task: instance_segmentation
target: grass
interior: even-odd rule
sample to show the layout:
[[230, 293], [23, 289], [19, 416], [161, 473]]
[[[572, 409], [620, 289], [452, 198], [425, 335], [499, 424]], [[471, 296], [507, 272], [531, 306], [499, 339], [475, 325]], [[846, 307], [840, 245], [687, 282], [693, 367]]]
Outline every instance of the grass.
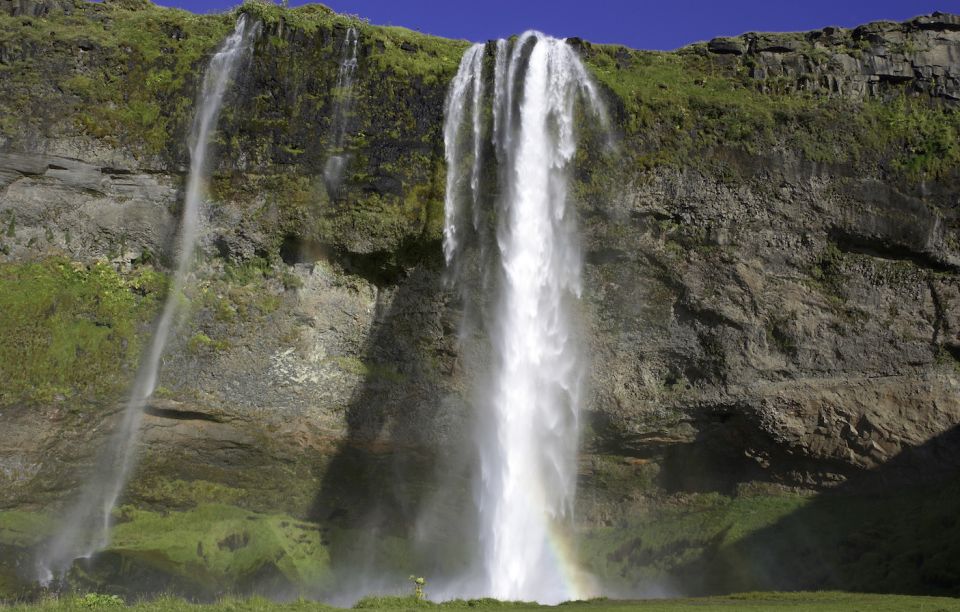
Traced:
[[445, 84], [447, 77], [455, 73], [463, 52], [469, 45], [467, 41], [447, 39], [423, 34], [406, 28], [393, 26], [374, 26], [355, 16], [338, 14], [324, 6], [316, 4], [287, 9], [276, 4], [254, 0], [249, 0], [241, 7], [242, 11], [257, 17], [268, 26], [284, 25], [309, 35], [321, 30], [335, 27], [354, 27], [359, 30], [360, 42], [373, 48], [371, 57], [379, 70], [403, 79], [418, 78], [425, 84]]
[[691, 495], [680, 505], [663, 504], [643, 515], [634, 516], [629, 524], [592, 530], [581, 541], [581, 553], [590, 571], [606, 583], [628, 588], [636, 584], [652, 586], [669, 579], [679, 569], [727, 546], [734, 545], [749, 535], [771, 526], [808, 504], [812, 498], [802, 495], [767, 496], [761, 495], [732, 498], [718, 494]]
[[320, 527], [282, 515], [266, 515], [223, 504], [204, 504], [183, 512], [158, 513], [125, 507], [120, 510], [107, 553], [121, 556], [126, 564], [137, 564], [163, 573], [203, 591], [221, 592], [254, 577], [268, 566], [280, 574], [290, 585], [320, 585], [328, 576], [330, 559]]
[[956, 595], [960, 569], [960, 522], [955, 518], [960, 500], [960, 482], [955, 479], [936, 487], [922, 486], [878, 494], [858, 493], [825, 493], [818, 495], [756, 493], [730, 497], [714, 493], [688, 494], [672, 504], [667, 500], [644, 512], [633, 513], [624, 524], [590, 530], [580, 538], [580, 553], [587, 570], [608, 585], [624, 588], [651, 588], [659, 584], [681, 584], [687, 593], [702, 594], [763, 589], [806, 590], [814, 588], [944, 595]]
[[[794, 612], [946, 612], [960, 609], [960, 601], [946, 598], [900, 596], [827, 592], [792, 593], [756, 592], [717, 597], [690, 599], [628, 600], [598, 599], [563, 603], [557, 609], [596, 612], [628, 610], [642, 610], [648, 612], [668, 612], [691, 609], [700, 612], [751, 610], [757, 612], [787, 610]], [[239, 599], [225, 599], [213, 604], [199, 605], [169, 596], [128, 605], [126, 609], [148, 612], [175, 612], [179, 611], [212, 612], [297, 612], [322, 609], [334, 610], [339, 609], [315, 602], [302, 600], [286, 603], [276, 603], [261, 598]], [[545, 610], [553, 607], [521, 602], [503, 602], [491, 599], [473, 600], [458, 600], [442, 603], [418, 602], [411, 597], [370, 597], [360, 600], [353, 609], [406, 610]], [[35, 604], [13, 604], [0, 609], [26, 612], [124, 609], [122, 604], [103, 596], [72, 596], [59, 599], [47, 599]]]
[[101, 396], [125, 381], [139, 356], [144, 324], [151, 319], [164, 293], [165, 278], [151, 268], [142, 268], [129, 275], [121, 275], [106, 263], [78, 264], [59, 258], [37, 262], [0, 264], [0, 332], [5, 341], [0, 344], [0, 405], [23, 401], [44, 402], [81, 395]]
[[0, 511], [0, 545], [23, 547], [31, 546], [50, 533], [53, 526], [51, 519], [43, 513], [17, 510]]
[[[56, 13], [44, 18], [0, 16], [0, 41], [17, 59], [7, 69], [17, 75], [2, 103], [14, 107], [5, 109], [30, 121], [39, 121], [43, 118], [30, 113], [32, 108], [45, 108], [54, 100], [63, 105], [62, 114], [72, 117], [78, 131], [148, 154], [159, 154], [169, 143], [169, 133], [180, 133], [190, 119], [197, 77], [202, 59], [216, 47], [228, 31], [233, 20], [231, 15], [196, 15], [183, 10], [164, 8], [135, 0], [96, 3], [79, 2], [71, 15]], [[61, 71], [56, 64], [78, 48], [86, 50], [79, 62], [69, 61], [73, 71]]]
[[640, 166], [702, 164], [704, 153], [717, 146], [733, 146], [754, 154], [782, 145], [801, 151], [811, 161], [833, 163], [851, 162], [876, 169], [882, 167], [912, 181], [946, 177], [960, 168], [960, 111], [951, 107], [934, 105], [905, 91], [890, 102], [873, 99], [858, 101], [799, 91], [790, 82], [779, 88], [751, 78], [745, 64], [723, 65], [697, 46], [670, 53], [629, 50], [620, 46], [591, 45], [585, 51], [585, 60], [598, 82], [614, 96], [615, 106], [619, 106], [619, 126], [629, 138], [649, 141], [635, 153]]

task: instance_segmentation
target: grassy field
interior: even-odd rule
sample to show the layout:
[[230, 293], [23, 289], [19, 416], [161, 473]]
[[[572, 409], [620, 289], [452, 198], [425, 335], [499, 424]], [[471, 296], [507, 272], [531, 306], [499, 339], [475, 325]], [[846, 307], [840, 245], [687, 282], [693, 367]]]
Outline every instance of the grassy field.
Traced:
[[[835, 592], [793, 593], [758, 592], [706, 598], [657, 600], [619, 600], [601, 599], [564, 603], [557, 607], [564, 611], [585, 610], [592, 612], [602, 612], [610, 610], [640, 610], [655, 612], [691, 609], [701, 612], [742, 610], [759, 611], [830, 612], [839, 611], [900, 612], [913, 611], [932, 612], [960, 610], [960, 599], [911, 596], [860, 594]], [[225, 599], [215, 604], [193, 604], [177, 598], [165, 597], [125, 607], [119, 598], [105, 595], [86, 596], [44, 600], [39, 603], [0, 606], [0, 610], [31, 612], [69, 610], [119, 610], [127, 608], [145, 612], [169, 612], [183, 610], [202, 612], [254, 612], [269, 610], [279, 612], [298, 612], [310, 610], [334, 610], [338, 609], [314, 602], [304, 601], [281, 604], [260, 598], [242, 599]], [[530, 610], [551, 608], [530, 603], [483, 600], [453, 601], [440, 604], [416, 601], [411, 597], [372, 597], [360, 600], [353, 609], [412, 610], [434, 609], [439, 610]]]

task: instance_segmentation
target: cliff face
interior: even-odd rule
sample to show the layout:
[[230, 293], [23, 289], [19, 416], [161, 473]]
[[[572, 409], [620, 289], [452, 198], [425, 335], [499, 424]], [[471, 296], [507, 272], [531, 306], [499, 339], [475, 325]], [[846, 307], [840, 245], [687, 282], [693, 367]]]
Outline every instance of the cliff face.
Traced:
[[[960, 21], [938, 14], [902, 24], [882, 23], [794, 35], [744, 35], [663, 54], [573, 41], [603, 90], [617, 129], [612, 148], [584, 137], [575, 181], [586, 260], [583, 323], [591, 358], [588, 427], [583, 440], [578, 521], [584, 562], [608, 589], [700, 591], [774, 587], [841, 588], [958, 593], [956, 454], [954, 429], [960, 421], [960, 112]], [[112, 546], [94, 567], [76, 578], [132, 589], [175, 588], [203, 594], [238, 588], [327, 587], [362, 548], [386, 573], [413, 555], [428, 576], [442, 574], [436, 550], [458, 555], [462, 533], [414, 534], [417, 517], [457, 515], [469, 497], [469, 379], [456, 342], [462, 302], [445, 286], [441, 244], [444, 171], [441, 129], [446, 88], [466, 44], [360, 23], [317, 6], [289, 10], [249, 3], [241, 8], [264, 21], [264, 33], [223, 115], [201, 251], [186, 297], [191, 310], [167, 356], [144, 425], [140, 466], [125, 495]], [[231, 26], [233, 15], [197, 16], [130, 1], [98, 3], [4, 1], [0, 6], [0, 303], [0, 414], [6, 434], [0, 442], [0, 589], [19, 591], [31, 549], [83, 481], [122, 403], [165, 283], [182, 196], [192, 102], [205, 60]], [[351, 25], [360, 29], [358, 81], [347, 127], [345, 182], [334, 188], [323, 181], [343, 36]]]

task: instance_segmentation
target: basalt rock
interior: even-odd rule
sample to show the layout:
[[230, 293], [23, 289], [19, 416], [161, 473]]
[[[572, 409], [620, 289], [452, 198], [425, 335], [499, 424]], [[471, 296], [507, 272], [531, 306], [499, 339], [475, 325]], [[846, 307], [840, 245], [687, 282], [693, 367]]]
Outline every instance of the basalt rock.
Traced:
[[748, 33], [735, 38], [719, 38], [711, 40], [706, 47], [710, 53], [736, 55], [741, 65], [748, 69], [751, 76], [771, 88], [775, 82], [785, 82], [791, 88], [851, 98], [895, 96], [896, 86], [907, 82], [911, 89], [952, 102], [960, 101], [960, 73], [956, 70], [960, 56], [960, 29], [955, 15], [935, 13], [902, 23], [877, 22], [851, 29], [830, 27], [801, 34], [766, 34]]

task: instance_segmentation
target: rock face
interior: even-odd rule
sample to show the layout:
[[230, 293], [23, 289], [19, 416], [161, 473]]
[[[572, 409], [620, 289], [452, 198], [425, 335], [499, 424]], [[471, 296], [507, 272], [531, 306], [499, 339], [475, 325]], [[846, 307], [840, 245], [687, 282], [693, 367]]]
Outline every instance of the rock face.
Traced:
[[[581, 457], [578, 523], [584, 562], [610, 590], [700, 592], [756, 588], [855, 588], [960, 594], [960, 550], [931, 531], [957, 531], [942, 518], [957, 506], [955, 429], [960, 422], [960, 123], [960, 23], [955, 16], [936, 14], [908, 22], [794, 35], [750, 34], [660, 55], [573, 41], [600, 85], [618, 130], [614, 149], [584, 135], [575, 183], [586, 262], [582, 324], [591, 355], [588, 424]], [[169, 350], [143, 427], [139, 470], [125, 493], [115, 545], [85, 578], [123, 589], [180, 589], [204, 595], [240, 588], [286, 589], [306, 580], [320, 590], [349, 581], [358, 550], [370, 551], [388, 576], [397, 561], [417, 557], [428, 576], [444, 573], [438, 549], [463, 554], [462, 532], [422, 533], [423, 517], [461, 516], [469, 505], [469, 372], [457, 338], [462, 302], [444, 283], [441, 238], [444, 173], [441, 128], [446, 87], [466, 44], [361, 24], [317, 6], [290, 10], [251, 3], [243, 8], [264, 22], [264, 35], [221, 120], [216, 170], [204, 219], [202, 251], [186, 296], [192, 306]], [[23, 516], [41, 510], [54, 517], [86, 478], [137, 367], [135, 340], [150, 332], [150, 298], [163, 289], [144, 283], [169, 267], [181, 200], [190, 104], [203, 63], [230, 25], [230, 16], [197, 16], [138, 3], [19, 2], [0, 6], [0, 129], [0, 304], [11, 316], [0, 319], [3, 338], [35, 338], [31, 322], [87, 321], [91, 331], [53, 338], [47, 362], [25, 361], [0, 388], [0, 557], [0, 589], [18, 593], [31, 547], [51, 528]], [[360, 31], [355, 111], [348, 117], [345, 184], [332, 194], [323, 182], [340, 45], [350, 24]], [[113, 359], [109, 373], [82, 386], [61, 369], [60, 355]], [[809, 542], [798, 537], [849, 505], [859, 514]], [[40, 268], [82, 279], [56, 290], [31, 285]], [[112, 294], [142, 305], [126, 316], [99, 307]], [[84, 278], [108, 268], [111, 291], [83, 292]], [[785, 570], [772, 576], [755, 562], [737, 575], [740, 560], [776, 557]], [[232, 518], [215, 537], [197, 527], [219, 512]], [[890, 518], [898, 503], [913, 508], [914, 524]], [[878, 486], [903, 492], [904, 501], [871, 498]], [[790, 568], [792, 552], [823, 570]], [[879, 550], [877, 540], [900, 543], [897, 551]], [[52, 384], [32, 390], [17, 380]]]
[[884, 95], [906, 83], [912, 90], [952, 101], [960, 100], [960, 73], [956, 70], [960, 59], [960, 27], [956, 15], [933, 13], [904, 23], [888, 22], [875, 22], [849, 30], [833, 27], [801, 34], [774, 34], [750, 33], [734, 38], [716, 38], [707, 43], [707, 49], [714, 54], [730, 56], [750, 68], [751, 76], [774, 88], [785, 79], [789, 86], [799, 90], [834, 94], [850, 98]]

